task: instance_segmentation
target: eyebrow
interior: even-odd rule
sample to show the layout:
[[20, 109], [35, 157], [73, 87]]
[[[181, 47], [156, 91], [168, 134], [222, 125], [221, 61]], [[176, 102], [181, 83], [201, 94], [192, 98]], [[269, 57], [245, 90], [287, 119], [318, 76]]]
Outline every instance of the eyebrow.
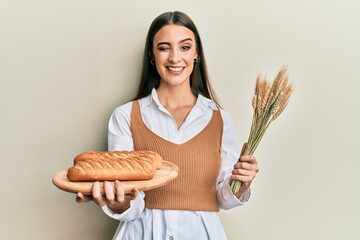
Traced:
[[[181, 43], [188, 41], [192, 41], [191, 42], [193, 41], [192, 38], [186, 38], [178, 42]], [[170, 45], [170, 43], [166, 42], [159, 42], [157, 45], [157, 46], [162, 45]]]

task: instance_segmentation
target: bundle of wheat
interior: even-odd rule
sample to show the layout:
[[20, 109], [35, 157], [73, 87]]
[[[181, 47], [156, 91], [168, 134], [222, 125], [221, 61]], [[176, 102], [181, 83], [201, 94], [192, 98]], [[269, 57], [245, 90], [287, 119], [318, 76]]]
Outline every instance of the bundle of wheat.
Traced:
[[[244, 153], [244, 155], [252, 155], [255, 151], [259, 143], [270, 123], [276, 119], [283, 111], [287, 105], [294, 89], [294, 85], [288, 83], [287, 67], [283, 66], [278, 73], [272, 84], [270, 83], [264, 78], [258, 75], [255, 88], [255, 93], [252, 100], [253, 111], [253, 117], [249, 136]], [[232, 181], [231, 186], [233, 193], [238, 192], [241, 185], [241, 181]]]

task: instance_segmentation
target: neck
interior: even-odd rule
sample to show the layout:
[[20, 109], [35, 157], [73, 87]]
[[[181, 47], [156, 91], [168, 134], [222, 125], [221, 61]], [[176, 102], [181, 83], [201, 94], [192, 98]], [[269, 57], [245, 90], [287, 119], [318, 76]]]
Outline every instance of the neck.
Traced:
[[171, 109], [175, 109], [185, 107], [194, 106], [196, 102], [197, 97], [192, 94], [190, 86], [185, 88], [184, 87], [176, 86], [165, 87], [160, 84], [159, 88], [157, 90], [158, 97], [161, 104], [166, 108]]

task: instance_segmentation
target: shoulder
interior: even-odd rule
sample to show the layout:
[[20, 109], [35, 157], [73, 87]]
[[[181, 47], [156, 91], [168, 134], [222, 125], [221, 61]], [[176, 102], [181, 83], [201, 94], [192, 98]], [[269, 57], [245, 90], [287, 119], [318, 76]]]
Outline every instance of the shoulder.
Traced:
[[130, 119], [131, 112], [132, 110], [133, 102], [138, 101], [140, 106], [141, 112], [149, 105], [151, 104], [151, 97], [150, 95], [143, 98], [137, 100], [133, 100], [119, 106], [112, 112], [111, 117], [111, 118], [115, 118], [114, 117], [119, 119], [121, 118]]
[[132, 101], [131, 101], [119, 106], [112, 112], [111, 117], [112, 118], [118, 118], [116, 119], [125, 118], [130, 118], [130, 116], [132, 105]]
[[152, 102], [152, 96], [150, 95], [147, 96], [137, 100], [133, 100], [119, 106], [113, 111], [111, 117], [114, 118], [114, 117], [119, 118], [123, 118], [130, 119], [133, 103], [134, 101], [138, 101], [139, 103], [140, 108], [141, 112], [149, 106]]
[[223, 123], [224, 129], [228, 129], [233, 127], [233, 122], [232, 117], [229, 112], [223, 109], [219, 108], [218, 108], [221, 114], [223, 121]]

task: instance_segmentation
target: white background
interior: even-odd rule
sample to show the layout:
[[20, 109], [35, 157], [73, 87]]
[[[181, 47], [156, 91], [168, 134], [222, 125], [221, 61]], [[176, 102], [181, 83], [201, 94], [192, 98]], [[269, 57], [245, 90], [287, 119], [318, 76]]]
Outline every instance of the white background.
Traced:
[[296, 83], [296, 89], [286, 110], [270, 127], [255, 154], [259, 162], [260, 172], [252, 186], [253, 194], [250, 202], [244, 207], [219, 212], [230, 239], [263, 240], [310, 240], [353, 240], [360, 239], [360, 176], [359, 141], [360, 83], [360, 2], [356, 0], [313, 0], [291, 1], [287, 0], [223, 1], [111, 1], [79, 0], [75, 1], [3, 0], [0, 4], [0, 144], [1, 151], [0, 198], [0, 239], [87, 239], [111, 239], [118, 223], [106, 217], [94, 203], [76, 204], [74, 195], [57, 189], [50, 181], [55, 173], [70, 166], [75, 155], [85, 150], [106, 150], [107, 123], [113, 108], [133, 98], [139, 81], [142, 55], [146, 32], [152, 20], [165, 11], [181, 10], [190, 15], [197, 25], [203, 41], [211, 79], [224, 109], [231, 112], [240, 142], [246, 142], [252, 116], [251, 101], [256, 75], [260, 73], [272, 79], [283, 64], [288, 65], [290, 81]]

